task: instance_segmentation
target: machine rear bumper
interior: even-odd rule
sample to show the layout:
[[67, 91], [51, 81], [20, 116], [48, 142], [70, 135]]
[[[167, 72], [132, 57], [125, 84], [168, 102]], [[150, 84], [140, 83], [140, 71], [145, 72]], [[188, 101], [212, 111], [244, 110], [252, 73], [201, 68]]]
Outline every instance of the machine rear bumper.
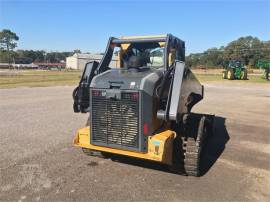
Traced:
[[92, 144], [90, 144], [90, 128], [88, 127], [84, 127], [86, 128], [79, 129], [76, 134], [75, 138], [73, 140], [73, 145], [77, 147], [87, 148], [92, 150], [110, 153], [138, 158], [150, 160], [159, 162], [170, 165], [172, 164], [173, 142], [174, 138], [176, 137], [176, 133], [174, 131], [168, 130], [162, 132], [148, 137], [148, 145], [147, 152], [143, 153], [131, 151], [124, 150], [101, 146], [97, 146]]

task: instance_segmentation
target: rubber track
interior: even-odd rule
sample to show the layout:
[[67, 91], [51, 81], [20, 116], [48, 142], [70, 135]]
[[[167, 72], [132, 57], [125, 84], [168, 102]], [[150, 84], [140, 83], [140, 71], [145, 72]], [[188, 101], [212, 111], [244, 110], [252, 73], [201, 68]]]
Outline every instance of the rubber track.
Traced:
[[187, 175], [194, 176], [200, 176], [200, 158], [203, 144], [205, 136], [205, 122], [206, 118], [207, 117], [203, 116], [200, 121], [196, 140], [194, 138], [190, 137], [184, 137], [183, 140], [184, 160], [184, 168], [186, 172]]

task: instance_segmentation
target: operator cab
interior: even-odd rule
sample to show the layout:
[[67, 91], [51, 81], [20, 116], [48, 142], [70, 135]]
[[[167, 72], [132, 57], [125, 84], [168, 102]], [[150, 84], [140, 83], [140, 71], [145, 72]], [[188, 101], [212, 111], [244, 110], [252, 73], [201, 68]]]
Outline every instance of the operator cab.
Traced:
[[[169, 75], [168, 71], [173, 64], [177, 61], [185, 62], [185, 42], [179, 39], [170, 34], [165, 35], [142, 37], [124, 37], [118, 38], [110, 37], [106, 50], [102, 59], [100, 62], [95, 61], [87, 63], [78, 87], [73, 91], [74, 107], [74, 112], [89, 112], [89, 89], [93, 78], [98, 75], [116, 68], [118, 71], [133, 75], [134, 77], [136, 73], [147, 75], [145, 73], [158, 72]], [[112, 66], [113, 55], [118, 57], [117, 62]], [[118, 77], [122, 77], [120, 73]]]
[[134, 69], [134, 68], [140, 71], [143, 70], [153, 68], [159, 68], [163, 66], [164, 62], [164, 47], [163, 47], [157, 42], [153, 42], [155, 43], [143, 43], [145, 44], [137, 43], [133, 43], [129, 46], [127, 50], [123, 51], [121, 59], [121, 63], [122, 63], [124, 68], [129, 69]]
[[137, 69], [138, 71], [148, 69], [155, 69], [164, 68], [166, 69], [173, 64], [175, 60], [181, 61], [185, 61], [185, 49], [184, 42], [179, 39], [174, 37], [170, 34], [170, 42], [167, 43], [168, 35], [162, 35], [162, 37], [156, 36], [150, 38], [123, 37], [119, 39], [112, 39], [110, 47], [114, 53], [114, 54], [118, 56], [119, 64], [118, 68], [133, 69]]

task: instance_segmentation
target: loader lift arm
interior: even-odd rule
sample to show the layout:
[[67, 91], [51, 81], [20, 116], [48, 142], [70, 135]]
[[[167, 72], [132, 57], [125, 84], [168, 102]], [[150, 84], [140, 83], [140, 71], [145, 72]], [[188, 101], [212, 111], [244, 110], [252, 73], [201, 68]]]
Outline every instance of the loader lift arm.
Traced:
[[159, 119], [167, 121], [171, 120], [172, 121], [176, 121], [176, 124], [180, 122], [182, 116], [187, 113], [190, 113], [193, 106], [201, 100], [203, 99], [204, 89], [203, 85], [201, 85], [190, 70], [190, 69], [186, 68], [184, 62], [176, 61], [174, 65], [171, 68], [168, 73], [172, 76], [169, 89], [168, 94], [167, 102], [165, 110], [158, 110], [157, 115]]
[[113, 53], [113, 47], [111, 46], [111, 42], [115, 38], [111, 37], [107, 45], [105, 54], [100, 63], [96, 61], [92, 61], [86, 64], [78, 86], [75, 88], [72, 95], [74, 100], [73, 109], [75, 113], [82, 112], [80, 113], [85, 113], [89, 112], [89, 102], [90, 104], [89, 97], [90, 99], [89, 89], [91, 82], [94, 76], [95, 76], [110, 69], [109, 66]]
[[93, 61], [88, 63], [87, 63], [84, 70], [80, 80], [79, 84], [74, 90], [72, 95], [73, 97], [74, 102], [73, 107], [74, 112], [78, 113], [79, 112], [84, 113], [89, 112], [89, 87], [92, 79], [95, 75], [95, 72], [98, 67], [99, 62]]

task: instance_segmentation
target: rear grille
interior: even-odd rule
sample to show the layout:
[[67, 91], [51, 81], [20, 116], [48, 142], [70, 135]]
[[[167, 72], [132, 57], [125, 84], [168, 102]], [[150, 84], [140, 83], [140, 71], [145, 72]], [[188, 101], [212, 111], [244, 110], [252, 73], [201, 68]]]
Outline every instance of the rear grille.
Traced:
[[92, 131], [91, 136], [92, 144], [101, 145], [107, 145], [111, 147], [117, 147], [138, 148], [139, 137], [138, 133], [139, 121], [139, 92], [121, 92], [121, 99], [116, 99], [106, 98], [106, 90], [102, 91], [92, 90], [92, 104], [91, 108], [92, 116]]

